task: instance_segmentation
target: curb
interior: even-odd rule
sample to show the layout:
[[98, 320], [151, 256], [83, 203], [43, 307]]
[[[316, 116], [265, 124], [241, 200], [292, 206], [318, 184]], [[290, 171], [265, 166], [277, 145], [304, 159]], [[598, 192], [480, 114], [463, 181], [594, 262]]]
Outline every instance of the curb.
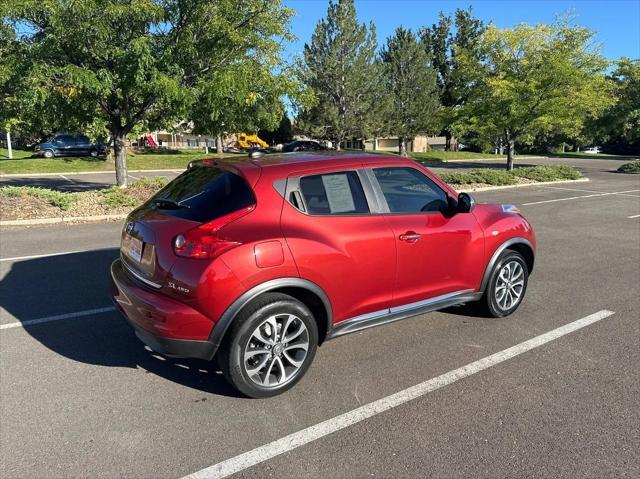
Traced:
[[87, 216], [65, 217], [44, 218], [27, 220], [0, 220], [0, 226], [25, 226], [49, 224], [74, 223], [79, 222], [91, 222], [106, 221], [124, 219], [129, 215], [127, 214], [115, 214], [113, 215], [101, 215]]
[[[40, 173], [26, 173], [22, 174], [18, 173], [10, 174], [4, 174], [0, 175], [1, 178], [24, 177], [35, 177], [62, 176], [87, 175], [102, 174], [113, 174], [115, 177], [115, 172], [110, 170], [99, 170], [97, 171], [66, 172]], [[128, 173], [157, 173], [168, 172], [175, 173], [185, 171], [182, 169], [155, 169], [151, 170], [128, 170]]]
[[[538, 182], [512, 185], [492, 186], [472, 188], [465, 191], [475, 192], [486, 191], [509, 189], [522, 187], [537, 186], [541, 186], [559, 184], [575, 183], [579, 183], [590, 182], [589, 178], [582, 178], [575, 180], [564, 180], [556, 181]], [[459, 190], [459, 187], [454, 189]]]
[[[456, 163], [473, 162], [496, 161], [506, 161], [507, 157], [502, 157], [500, 158], [481, 158], [459, 159], [441, 160], [441, 162], [446, 163]], [[548, 157], [542, 156], [520, 156], [514, 159], [514, 164], [518, 160], [527, 160], [548, 159]], [[431, 161], [429, 160], [419, 160], [422, 161]]]

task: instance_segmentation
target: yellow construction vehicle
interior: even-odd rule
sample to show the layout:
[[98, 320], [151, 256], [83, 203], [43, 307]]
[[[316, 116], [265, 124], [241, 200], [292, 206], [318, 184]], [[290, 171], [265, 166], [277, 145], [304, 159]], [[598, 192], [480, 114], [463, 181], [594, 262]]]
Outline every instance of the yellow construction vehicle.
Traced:
[[259, 138], [257, 134], [255, 135], [248, 135], [244, 133], [240, 133], [236, 135], [237, 137], [236, 147], [239, 149], [262, 148], [267, 148], [270, 146], [266, 142]]

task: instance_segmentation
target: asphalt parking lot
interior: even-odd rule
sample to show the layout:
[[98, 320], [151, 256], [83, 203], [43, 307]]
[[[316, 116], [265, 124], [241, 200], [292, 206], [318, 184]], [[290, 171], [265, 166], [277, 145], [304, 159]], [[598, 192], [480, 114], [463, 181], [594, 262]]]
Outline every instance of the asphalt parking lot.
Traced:
[[[539, 252], [524, 303], [512, 317], [498, 320], [466, 316], [460, 308], [420, 316], [333, 340], [321, 347], [307, 376], [287, 394], [263, 401], [238, 397], [211, 363], [168, 359], [146, 350], [111, 306], [107, 293], [109, 264], [118, 254], [120, 223], [3, 229], [0, 245], [0, 476], [10, 478], [57, 477], [110, 477], [178, 478], [203, 471], [202, 478], [224, 470], [248, 477], [640, 477], [640, 407], [640, 177], [613, 172], [622, 162], [611, 160], [561, 160], [581, 167], [591, 182], [520, 188], [477, 193], [479, 202], [517, 203], [536, 230]], [[575, 331], [523, 348], [527, 341], [569, 324], [578, 324]], [[573, 323], [604, 311], [592, 323]]]

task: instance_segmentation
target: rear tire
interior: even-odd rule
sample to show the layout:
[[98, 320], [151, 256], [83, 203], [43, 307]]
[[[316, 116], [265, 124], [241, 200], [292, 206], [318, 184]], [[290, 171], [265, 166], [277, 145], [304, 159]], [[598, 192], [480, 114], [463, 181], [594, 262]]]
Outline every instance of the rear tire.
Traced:
[[302, 303], [288, 295], [276, 293], [266, 293], [246, 307], [234, 321], [226, 337], [219, 355], [220, 366], [225, 377], [235, 388], [248, 397], [257, 398], [271, 397], [282, 393], [293, 387], [305, 374], [314, 358], [318, 343], [318, 331], [317, 324], [310, 310]]
[[515, 251], [507, 250], [501, 254], [492, 271], [482, 299], [478, 303], [481, 309], [481, 312], [491, 317], [498, 318], [508, 316], [515, 312], [523, 301], [528, 283], [528, 277], [529, 271], [525, 260], [521, 254]]
[[91, 150], [90, 152], [90, 156], [94, 158], [96, 158], [98, 155], [98, 151], [96, 150]]

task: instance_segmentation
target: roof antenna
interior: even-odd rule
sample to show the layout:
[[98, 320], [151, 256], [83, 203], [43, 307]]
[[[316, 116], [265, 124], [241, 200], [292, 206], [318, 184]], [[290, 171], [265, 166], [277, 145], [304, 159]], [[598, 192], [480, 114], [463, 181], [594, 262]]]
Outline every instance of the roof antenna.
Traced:
[[262, 151], [257, 150], [255, 151], [251, 151], [248, 156], [253, 159], [258, 159], [265, 155], [264, 154]]

